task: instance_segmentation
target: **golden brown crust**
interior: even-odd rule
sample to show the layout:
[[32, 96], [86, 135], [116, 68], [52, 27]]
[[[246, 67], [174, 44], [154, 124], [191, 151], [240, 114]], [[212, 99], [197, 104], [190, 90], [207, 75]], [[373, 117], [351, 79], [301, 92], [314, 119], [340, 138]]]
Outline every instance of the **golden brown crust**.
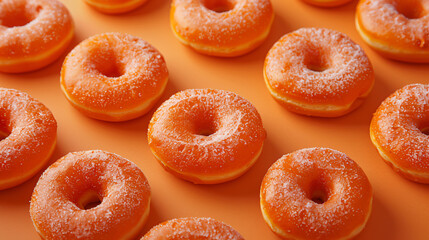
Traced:
[[[98, 150], [69, 153], [50, 166], [43, 174], [35, 187], [30, 204], [30, 214], [34, 225], [37, 231], [43, 239], [91, 239], [95, 240], [102, 239], [133, 239], [138, 236], [149, 214], [150, 196], [150, 187], [147, 180], [141, 170], [133, 163], [115, 154]], [[90, 198], [99, 199], [100, 203], [95, 207], [86, 209], [85, 205]]]
[[105, 33], [88, 38], [73, 49], [65, 59], [61, 73], [61, 87], [69, 102], [80, 111], [90, 117], [107, 121], [123, 121], [135, 118], [147, 113], [161, 96], [166, 86], [168, 79], [168, 72], [166, 64], [160, 52], [144, 40], [128, 34], [118, 33]]
[[[251, 51], [260, 45], [268, 35], [274, 17], [274, 13], [270, 0], [228, 0], [222, 1], [222, 4], [229, 5], [228, 11], [217, 12], [206, 7], [202, 1], [198, 0], [173, 0], [170, 12], [170, 21], [172, 29], [178, 39], [186, 45], [188, 45], [198, 52], [209, 55], [225, 57], [232, 57], [242, 55]], [[208, 0], [204, 2], [214, 2]]]
[[5, 0], [0, 2], [0, 16], [2, 16], [0, 27], [0, 71], [4, 72], [15, 73], [33, 71], [48, 65], [62, 55], [72, 40], [74, 32], [73, 20], [69, 12], [63, 4], [56, 0]]
[[285, 155], [272, 165], [266, 174], [261, 185], [260, 200], [261, 209], [266, 222], [276, 234], [285, 239], [314, 239], [318, 240], [331, 239], [349, 239], [357, 235], [364, 227], [370, 215], [372, 203], [372, 188], [365, 174], [357, 164], [343, 153], [327, 148], [310, 148], [296, 151], [292, 153]]
[[154, 155], [167, 170], [184, 179], [195, 183], [206, 184], [220, 183], [236, 178], [242, 174], [254, 164], [260, 154], [266, 135], [258, 112], [251, 103], [234, 93], [221, 90], [207, 89], [190, 89], [178, 93], [162, 104], [153, 116], [149, 124], [148, 135], [149, 146]]
[[27, 94], [13, 89], [0, 88], [0, 131], [5, 134], [6, 138], [0, 141], [0, 190], [9, 188], [18, 185], [34, 176], [48, 161], [55, 147], [56, 142], [57, 124], [55, 119], [51, 112], [41, 103], [31, 97]]

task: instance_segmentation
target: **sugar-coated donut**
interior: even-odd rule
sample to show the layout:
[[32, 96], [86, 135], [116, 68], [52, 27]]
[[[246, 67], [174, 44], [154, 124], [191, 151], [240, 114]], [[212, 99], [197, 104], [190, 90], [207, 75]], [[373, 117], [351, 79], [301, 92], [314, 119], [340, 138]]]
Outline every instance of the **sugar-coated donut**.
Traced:
[[203, 240], [220, 240], [218, 239], [227, 240], [245, 240], [237, 231], [227, 224], [223, 223], [211, 218], [205, 218], [189, 217], [185, 218], [174, 219], [164, 222], [152, 228], [141, 240]]
[[234, 93], [221, 90], [209, 89], [190, 89], [175, 94], [171, 98], [164, 102], [154, 114], [149, 124], [148, 135], [149, 146], [156, 158], [167, 171], [179, 177], [197, 184], [211, 184], [225, 182], [236, 178], [243, 174], [255, 163], [261, 152], [266, 135], [259, 113], [251, 103]]
[[63, 4], [56, 0], [2, 0], [0, 3], [0, 72], [16, 73], [32, 71], [39, 69], [51, 63], [60, 57], [64, 52], [73, 38], [74, 29], [72, 17], [69, 12]]
[[65, 239], [69, 240], [78, 239], [106, 240], [129, 239], [135, 239], [139, 234], [149, 214], [150, 196], [150, 187], [147, 180], [141, 170], [133, 163], [115, 154], [99, 150], [95, 151], [86, 151], [70, 153], [61, 158], [47, 169], [40, 178], [31, 197], [30, 212], [34, 227], [42, 239]]
[[242, 55], [251, 51], [260, 45], [265, 40], [269, 33], [274, 17], [274, 12], [270, 0], [173, 0], [171, 5], [170, 18], [171, 27], [176, 37], [185, 45], [189, 46], [198, 52], [209, 55], [224, 57], [232, 57]]
[[273, 98], [290, 110], [297, 113], [311, 116], [328, 117], [336, 117], [346, 114], [355, 109], [360, 105], [371, 90], [374, 82], [374, 72], [371, 64], [361, 47], [344, 34], [333, 30], [321, 28], [301, 28], [282, 37], [271, 49], [267, 55], [264, 65], [264, 76], [266, 84]]
[[364, 227], [371, 214], [373, 194], [371, 184], [362, 169], [352, 160], [343, 153], [327, 148], [307, 148], [285, 155], [273, 164], [266, 174], [261, 185], [260, 202], [263, 217], [274, 233], [285, 239], [301, 239], [322, 240], [349, 239], [357, 235]]
[[303, 1], [308, 3], [312, 5], [314, 5], [320, 7], [335, 7], [346, 4], [347, 3], [353, 0], [303, 0]]
[[133, 10], [137, 8], [147, 2], [147, 0], [84, 0], [87, 4], [99, 11], [104, 13], [111, 14], [118, 14], [128, 12]]
[[13, 89], [0, 88], [0, 136], [5, 139], [0, 140], [0, 190], [10, 188], [19, 185], [32, 177], [46, 164], [54, 150], [56, 143], [57, 124], [55, 118], [47, 107], [27, 94]]
[[415, 84], [411, 84], [400, 89], [395, 92], [385, 100], [381, 104], [374, 115], [370, 127], [370, 136], [381, 157], [397, 172], [408, 179], [417, 182], [429, 184], [429, 136], [426, 134], [429, 126], [429, 85]]
[[429, 1], [425, 0], [360, 0], [356, 12], [356, 28], [365, 42], [372, 48], [383, 56], [397, 60], [409, 62], [414, 62], [429, 63]]
[[61, 72], [61, 88], [69, 101], [74, 107], [86, 115], [96, 119], [115, 122], [129, 120], [140, 116], [148, 112], [160, 97], [164, 90], [168, 81], [168, 72], [166, 64], [161, 53], [148, 43], [140, 38], [128, 34], [118, 33], [104, 33], [86, 39], [71, 51], [65, 60]]

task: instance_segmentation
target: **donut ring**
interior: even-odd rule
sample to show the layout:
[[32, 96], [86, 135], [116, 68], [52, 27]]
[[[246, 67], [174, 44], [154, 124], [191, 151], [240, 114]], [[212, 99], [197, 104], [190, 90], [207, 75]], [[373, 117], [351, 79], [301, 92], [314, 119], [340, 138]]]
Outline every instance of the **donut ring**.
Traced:
[[249, 169], [255, 162], [261, 153], [266, 134], [259, 114], [251, 103], [234, 93], [221, 90], [207, 89], [190, 89], [175, 94], [171, 98], [164, 102], [154, 114], [149, 124], [148, 135], [149, 147], [156, 158], [167, 171], [183, 179], [199, 184], [212, 184], [224, 182], [237, 178]]
[[314, 5], [320, 7], [335, 7], [346, 4], [347, 3], [351, 1], [352, 0], [302, 0], [305, 2], [309, 4]]
[[356, 28], [365, 42], [372, 48], [380, 54], [386, 57], [400, 61], [413, 62], [429, 63], [429, 1], [425, 0], [410, 0], [406, 1], [394, 0], [361, 0], [357, 6], [356, 19]]
[[0, 135], [5, 138], [0, 141], [0, 190], [10, 188], [18, 185], [26, 181], [32, 177], [46, 164], [53, 152], [56, 144], [57, 123], [51, 112], [44, 105], [27, 94], [13, 89], [0, 88]]
[[173, 32], [180, 42], [191, 47], [198, 52], [208, 55], [224, 57], [233, 57], [243, 55], [255, 49], [265, 40], [269, 33], [274, 17], [274, 12], [270, 0], [173, 0], [170, 13], [170, 21]]
[[63, 4], [56, 0], [2, 0], [0, 3], [0, 71], [10, 73], [18, 73], [36, 70], [46, 66], [60, 57], [65, 51], [72, 40], [74, 31], [73, 21], [69, 12]]
[[386, 99], [382, 103], [377, 110], [372, 119], [370, 127], [370, 134], [372, 142], [377, 149], [381, 157], [397, 172], [406, 178], [416, 182], [429, 184], [429, 136], [425, 133], [429, 125], [429, 85], [416, 84], [412, 84], [399, 89]]
[[[90, 239], [94, 240], [103, 239], [135, 239], [139, 234], [149, 214], [150, 196], [150, 187], [147, 180], [141, 170], [134, 164], [118, 155], [98, 150], [69, 153], [50, 166], [43, 174], [35, 187], [30, 204], [30, 213], [33, 224], [42, 239]], [[89, 204], [100, 201], [98, 205], [92, 208], [88, 208]]]
[[61, 88], [70, 103], [78, 110], [90, 117], [101, 120], [114, 122], [130, 120], [141, 116], [148, 112], [162, 95], [168, 81], [168, 71], [164, 59], [158, 50], [142, 39], [128, 34], [118, 33], [105, 33], [88, 38], [73, 49], [65, 59], [61, 72]]
[[208, 240], [216, 240], [220, 239], [227, 240], [244, 240], [244, 238], [234, 229], [230, 226], [224, 223], [218, 221], [211, 218], [205, 218], [190, 217], [184, 218], [174, 219], [164, 222], [152, 228], [141, 240], [182, 240], [180, 239], [197, 240], [201, 239]]
[[260, 196], [260, 203], [263, 217], [274, 233], [285, 239], [349, 239], [357, 235], [364, 227], [370, 215], [372, 206], [372, 188], [364, 172], [356, 163], [344, 154], [338, 151], [326, 148], [311, 148], [300, 150], [283, 156], [270, 167], [262, 182]]
[[99, 11], [103, 13], [110, 14], [118, 14], [128, 12], [133, 10], [139, 7], [148, 1], [146, 0], [84, 0], [87, 4]]
[[348, 113], [357, 108], [371, 91], [374, 81], [374, 74], [372, 66], [362, 48], [345, 35], [337, 31], [321, 28], [302, 28], [282, 37], [268, 52], [264, 65], [264, 76], [267, 87], [274, 99], [291, 111], [304, 115], [324, 117], [337, 117]]

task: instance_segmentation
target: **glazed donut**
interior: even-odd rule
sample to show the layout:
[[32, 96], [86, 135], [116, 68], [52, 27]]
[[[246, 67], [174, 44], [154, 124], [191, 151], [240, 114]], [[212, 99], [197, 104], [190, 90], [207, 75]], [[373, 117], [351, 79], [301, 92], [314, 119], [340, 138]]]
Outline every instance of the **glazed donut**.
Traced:
[[220, 239], [225, 240], [244, 240], [244, 238], [234, 229], [230, 226], [224, 223], [218, 221], [211, 218], [205, 218], [190, 217], [184, 218], [174, 219], [164, 222], [152, 228], [141, 240], [180, 240], [184, 239], [191, 240], [198, 240], [202, 239], [207, 240], [216, 240]]
[[303, 0], [303, 1], [312, 5], [314, 5], [320, 7], [335, 7], [346, 4], [347, 3], [351, 1], [352, 0]]
[[57, 123], [51, 112], [44, 105], [27, 94], [13, 89], [0, 88], [0, 134], [2, 139], [0, 142], [0, 190], [10, 188], [18, 185], [26, 181], [32, 177], [46, 164], [53, 152], [56, 144]]
[[364, 227], [370, 215], [372, 207], [372, 188], [365, 174], [357, 164], [343, 153], [327, 148], [307, 148], [285, 155], [277, 161], [270, 167], [263, 180], [260, 195], [260, 203], [263, 217], [274, 233], [285, 239], [305, 239], [320, 240], [349, 239], [357, 235]]
[[361, 0], [357, 6], [356, 17], [356, 28], [365, 42], [372, 48], [383, 56], [397, 60], [409, 62], [414, 62], [429, 63], [429, 0]]
[[370, 136], [381, 157], [397, 172], [408, 179], [417, 182], [429, 184], [429, 138], [427, 131], [429, 124], [429, 85], [415, 84], [411, 84], [400, 89], [384, 100], [377, 110], [372, 119], [370, 127]]
[[86, 115], [96, 119], [115, 122], [133, 119], [147, 113], [161, 96], [166, 86], [168, 79], [168, 71], [164, 59], [158, 50], [142, 39], [124, 33], [106, 33], [87, 38], [70, 52], [64, 61], [61, 72], [61, 88], [70, 103], [77, 109]]
[[16, 73], [25, 72], [36, 70], [46, 66], [58, 58], [63, 54], [73, 38], [74, 29], [72, 17], [69, 12], [63, 4], [56, 0], [2, 0], [0, 3], [0, 72]]
[[98, 240], [135, 239], [139, 234], [149, 214], [150, 196], [150, 187], [147, 180], [141, 170], [133, 163], [115, 154], [97, 150], [99, 151], [86, 151], [70, 153], [61, 158], [47, 169], [40, 178], [31, 197], [30, 212], [34, 227], [42, 239], [87, 239]]
[[268, 35], [274, 18], [274, 12], [270, 0], [173, 0], [171, 5], [170, 18], [171, 27], [176, 37], [185, 45], [189, 46], [198, 52], [212, 56], [229, 57], [239, 56], [248, 53], [261, 45]]
[[321, 28], [302, 28], [284, 36], [271, 48], [266, 57], [264, 65], [264, 76], [266, 84], [273, 98], [290, 110], [297, 113], [311, 116], [328, 117], [337, 117], [349, 113], [360, 105], [371, 90], [374, 82], [374, 74], [372, 66], [364, 51], [345, 34], [332, 30]]
[[128, 12], [133, 10], [137, 8], [147, 2], [147, 0], [84, 0], [87, 4], [99, 11], [103, 13], [110, 14], [118, 14]]
[[199, 184], [212, 184], [224, 182], [234, 179], [243, 174], [255, 163], [261, 152], [266, 135], [259, 113], [251, 103], [234, 93], [221, 90], [209, 89], [190, 89], [175, 94], [160, 106], [153, 116], [149, 124], [148, 135], [149, 147], [156, 158], [166, 170], [180, 178]]

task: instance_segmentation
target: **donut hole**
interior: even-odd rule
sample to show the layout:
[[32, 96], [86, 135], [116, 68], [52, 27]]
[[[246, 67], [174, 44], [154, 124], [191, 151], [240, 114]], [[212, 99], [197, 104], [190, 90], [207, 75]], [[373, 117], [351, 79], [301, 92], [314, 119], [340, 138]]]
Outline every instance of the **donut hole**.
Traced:
[[15, 7], [17, 8], [10, 9], [6, 9], [4, 15], [0, 19], [0, 24], [4, 26], [9, 28], [25, 26], [26, 25], [33, 21], [38, 15], [41, 10], [41, 7], [37, 7], [31, 11], [24, 7]]
[[93, 55], [93, 61], [95, 69], [101, 74], [109, 78], [118, 78], [124, 75], [125, 73], [125, 69], [124, 65], [120, 62], [116, 56], [116, 54], [111, 50], [105, 51], [101, 50], [96, 52]]
[[420, 18], [424, 16], [424, 9], [422, 5], [420, 0], [408, 0], [406, 1], [402, 0], [398, 0], [400, 1], [396, 1], [396, 5], [395, 7], [398, 12], [404, 16], [409, 19], [416, 19]]
[[102, 199], [99, 194], [95, 191], [93, 190], [91, 190], [87, 191], [79, 198], [77, 206], [83, 210], [88, 210], [96, 207], [102, 203]]
[[423, 134], [428, 135], [429, 135], [429, 126], [425, 126], [427, 127], [423, 127], [419, 129]]
[[11, 133], [11, 129], [9, 129], [9, 120], [7, 120], [11, 117], [5, 112], [6, 111], [0, 110], [0, 116], [3, 116], [3, 118], [0, 118], [0, 141], [6, 139]]
[[10, 134], [10, 132], [8, 131], [4, 131], [0, 130], [0, 141], [6, 139]]
[[322, 72], [330, 68], [330, 62], [327, 56], [327, 54], [323, 54], [320, 50], [314, 50], [308, 52], [305, 57], [305, 61], [304, 63], [307, 68], [312, 71], [317, 72]]
[[323, 204], [328, 200], [329, 196], [329, 192], [325, 182], [320, 180], [314, 180], [310, 186], [310, 189], [308, 195], [310, 200], [317, 204]]
[[195, 127], [195, 134], [198, 135], [202, 136], [207, 137], [217, 132], [217, 125], [213, 119], [211, 118], [204, 118], [202, 119], [196, 119], [195, 123], [194, 121]]
[[200, 0], [200, 1], [204, 7], [212, 11], [219, 13], [227, 12], [232, 10], [235, 6], [235, 1], [231, 0]]

